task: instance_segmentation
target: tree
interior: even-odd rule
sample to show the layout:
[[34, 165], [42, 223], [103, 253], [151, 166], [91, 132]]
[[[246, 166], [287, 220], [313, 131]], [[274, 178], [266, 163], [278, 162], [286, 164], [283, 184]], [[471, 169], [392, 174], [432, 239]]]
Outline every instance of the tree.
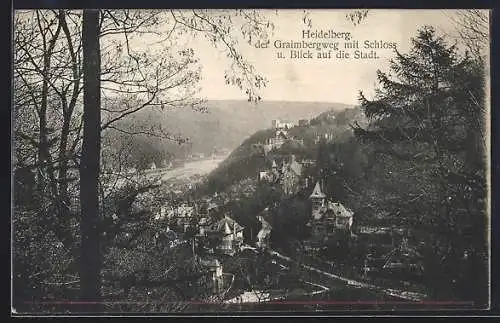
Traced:
[[[362, 193], [367, 184], [366, 177], [368, 170], [371, 166], [368, 162], [369, 148], [364, 146], [352, 136], [344, 142], [334, 142], [329, 144], [322, 142], [318, 151], [318, 156], [316, 165], [318, 177], [322, 179], [324, 183], [324, 192], [335, 200], [344, 203], [352, 208], [358, 208], [365, 204]], [[347, 119], [352, 123], [353, 119]]]
[[[101, 268], [100, 229], [99, 186], [101, 140], [100, 128], [101, 124], [100, 79], [100, 68], [99, 15], [99, 10], [84, 10], [82, 35], [83, 41], [84, 100], [82, 157], [80, 167], [81, 178], [80, 183], [81, 217], [80, 227], [81, 235], [80, 282], [82, 300], [87, 301], [99, 302], [101, 298], [101, 281], [100, 274]], [[91, 307], [92, 311], [100, 307]]]
[[78, 33], [79, 23], [71, 24], [67, 21], [73, 19], [63, 9], [46, 14], [40, 11], [20, 12], [15, 16], [15, 55], [14, 74], [15, 104], [17, 113], [15, 135], [21, 149], [15, 149], [19, 156], [17, 170], [36, 170], [37, 194], [38, 209], [47, 209], [43, 216], [48, 219], [46, 225], [50, 225], [68, 250], [74, 243], [70, 230], [70, 202], [73, 197], [68, 193], [74, 182], [68, 174], [79, 140], [80, 125], [72, 116], [79, 113], [77, 107], [81, 90], [81, 69], [78, 68], [80, 45], [72, 39]]
[[482, 65], [486, 65], [486, 58], [488, 54], [489, 46], [490, 13], [488, 10], [474, 9], [468, 9], [464, 10], [458, 10], [449, 16], [456, 28], [457, 35], [456, 37], [460, 42], [464, 44], [467, 49], [474, 59]]
[[[483, 96], [481, 77], [474, 67], [474, 63], [468, 56], [460, 57], [455, 46], [448, 46], [443, 38], [437, 35], [432, 27], [424, 27], [412, 41], [412, 48], [408, 54], [396, 53], [396, 59], [391, 62], [391, 73], [376, 72], [380, 86], [374, 99], [370, 101], [360, 92], [360, 102], [365, 114], [372, 120], [368, 128], [354, 126], [355, 134], [361, 139], [372, 143], [380, 162], [381, 175], [392, 190], [382, 201], [381, 208], [403, 218], [411, 229], [421, 233], [423, 239], [429, 239], [431, 246], [440, 245], [449, 262], [459, 261], [458, 255], [468, 248], [485, 251], [485, 174], [476, 170], [485, 169], [484, 160], [474, 147], [481, 147], [483, 125], [476, 122], [483, 109], [483, 101], [476, 99]], [[472, 158], [471, 151], [476, 151], [476, 157]], [[463, 239], [465, 231], [470, 239]]]
[[[15, 216], [30, 215], [30, 225], [39, 226], [55, 234], [54, 240], [63, 242], [66, 249], [72, 252], [72, 261], [79, 260], [83, 299], [99, 299], [99, 259], [102, 251], [99, 245], [102, 218], [109, 217], [101, 207], [107, 194], [102, 193], [108, 177], [102, 175], [100, 137], [111, 131], [131, 136], [144, 135], [177, 141], [167, 130], [160, 127], [139, 127], [125, 121], [139, 111], [146, 109], [164, 109], [185, 106], [199, 109], [201, 101], [195, 97], [200, 73], [194, 51], [187, 44], [176, 53], [174, 45], [182, 34], [191, 33], [204, 36], [213, 44], [226, 53], [233, 62], [225, 73], [225, 81], [244, 90], [249, 100], [259, 100], [258, 91], [266, 82], [237, 50], [240, 37], [252, 44], [265, 36], [273, 26], [254, 10], [101, 10], [92, 14], [93, 22], [82, 26], [88, 12], [65, 10], [16, 11], [15, 30], [15, 65], [16, 143], [16, 172], [20, 181], [29, 182], [29, 170], [36, 169], [36, 192], [39, 197], [36, 205], [25, 205], [22, 199], [17, 199], [20, 211]], [[156, 46], [137, 48], [137, 36], [156, 35]], [[80, 236], [74, 225], [75, 219], [81, 219]], [[94, 47], [84, 46], [92, 33]], [[89, 64], [92, 60], [101, 69], [91, 69]], [[117, 191], [120, 185], [106, 185]], [[90, 61], [87, 54], [93, 51], [95, 55]], [[78, 181], [81, 187], [79, 201], [77, 187]], [[29, 271], [23, 280], [31, 279]], [[80, 169], [80, 174], [74, 174], [73, 169]], [[163, 27], [166, 33], [157, 33]], [[81, 215], [77, 209], [81, 202]], [[82, 127], [85, 138], [82, 143]], [[36, 221], [38, 215], [44, 221]], [[233, 28], [236, 23], [242, 28]]]

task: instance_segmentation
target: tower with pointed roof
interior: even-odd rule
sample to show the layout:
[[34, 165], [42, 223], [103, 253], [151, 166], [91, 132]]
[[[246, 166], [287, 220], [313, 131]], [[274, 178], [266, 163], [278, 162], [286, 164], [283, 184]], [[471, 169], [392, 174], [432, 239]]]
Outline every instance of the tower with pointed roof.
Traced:
[[314, 188], [312, 193], [309, 198], [311, 200], [312, 206], [312, 214], [313, 218], [318, 218], [320, 215], [321, 208], [324, 206], [325, 202], [326, 196], [322, 191], [319, 182], [317, 182]]
[[231, 218], [226, 215], [215, 224], [215, 231], [219, 234], [221, 239], [219, 245], [218, 249], [223, 253], [231, 255], [238, 250], [243, 242], [243, 232], [244, 228]]

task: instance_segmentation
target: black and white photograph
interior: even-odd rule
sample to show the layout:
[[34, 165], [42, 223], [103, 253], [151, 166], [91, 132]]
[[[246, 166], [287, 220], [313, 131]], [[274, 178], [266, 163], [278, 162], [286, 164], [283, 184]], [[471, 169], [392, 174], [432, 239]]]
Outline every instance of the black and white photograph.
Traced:
[[11, 316], [152, 315], [295, 312], [309, 313], [345, 311], [352, 313], [419, 310], [436, 311], [488, 310], [490, 306], [490, 205], [490, 10], [481, 9], [17, 9], [12, 16], [12, 89]]

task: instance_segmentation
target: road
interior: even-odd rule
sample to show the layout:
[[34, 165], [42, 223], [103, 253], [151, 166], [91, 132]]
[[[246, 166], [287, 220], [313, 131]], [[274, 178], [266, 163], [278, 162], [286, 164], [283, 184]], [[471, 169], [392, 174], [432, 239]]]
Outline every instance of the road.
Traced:
[[[305, 264], [300, 265], [304, 270], [300, 272], [300, 280], [305, 283], [319, 288], [313, 294], [323, 298], [327, 292], [330, 296], [334, 296], [341, 293], [343, 300], [350, 299], [359, 301], [360, 299], [364, 301], [375, 300], [393, 300], [397, 299], [401, 300], [417, 301], [418, 297], [414, 295], [408, 296], [401, 292], [390, 290], [384, 290], [376, 286], [360, 282], [333, 274], [312, 266]], [[273, 250], [267, 250], [281, 268], [285, 271], [289, 269], [294, 260]], [[257, 249], [253, 247], [245, 245], [242, 249], [250, 249], [257, 253]]]
[[[391, 289], [387, 289], [377, 286], [342, 277], [306, 264], [302, 264], [301, 266], [304, 270], [301, 278], [305, 281], [320, 285], [329, 288], [332, 292], [334, 296], [336, 291], [343, 296], [359, 300], [358, 296], [362, 295], [362, 297], [368, 296], [368, 299], [362, 299], [363, 301], [367, 300], [400, 300], [417, 302], [422, 300], [426, 296], [424, 295]], [[270, 251], [270, 254], [278, 260], [283, 267], [288, 267], [295, 261], [291, 258], [283, 255], [275, 251]]]

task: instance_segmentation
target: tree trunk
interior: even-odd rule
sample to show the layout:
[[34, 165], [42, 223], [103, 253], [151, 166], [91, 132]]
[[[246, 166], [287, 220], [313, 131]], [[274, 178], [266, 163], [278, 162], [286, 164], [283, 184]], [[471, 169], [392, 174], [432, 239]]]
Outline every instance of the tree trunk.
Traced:
[[99, 224], [100, 219], [99, 212], [99, 202], [98, 185], [101, 141], [100, 134], [100, 61], [99, 26], [99, 10], [83, 10], [83, 28], [82, 32], [83, 48], [84, 94], [84, 110], [83, 117], [84, 123], [83, 134], [82, 155], [80, 169], [81, 228], [81, 252], [80, 265], [81, 297], [88, 304], [81, 308], [85, 311], [99, 311], [99, 303], [101, 296], [101, 259], [99, 239], [100, 235]]

